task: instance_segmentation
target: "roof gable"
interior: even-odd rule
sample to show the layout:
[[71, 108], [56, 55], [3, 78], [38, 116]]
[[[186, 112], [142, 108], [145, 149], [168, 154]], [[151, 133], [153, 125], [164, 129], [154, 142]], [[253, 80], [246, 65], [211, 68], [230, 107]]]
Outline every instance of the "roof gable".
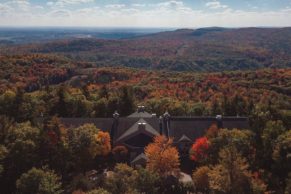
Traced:
[[140, 154], [135, 158], [131, 161], [131, 165], [141, 164], [145, 164], [146, 163], [148, 159], [146, 155], [143, 153]]
[[151, 114], [145, 111], [137, 111], [128, 116], [128, 118], [149, 118], [153, 117]]
[[[124, 141], [140, 133], [143, 133], [150, 136], [154, 136], [159, 135], [158, 131], [155, 129], [145, 120], [141, 118], [141, 119], [138, 120], [120, 136], [118, 137], [117, 142]], [[144, 129], [140, 129], [139, 127], [139, 123], [145, 123], [145, 127]]]
[[186, 142], [184, 141], [191, 142], [192, 140], [190, 138], [183, 134], [182, 137], [177, 141], [180, 142]]

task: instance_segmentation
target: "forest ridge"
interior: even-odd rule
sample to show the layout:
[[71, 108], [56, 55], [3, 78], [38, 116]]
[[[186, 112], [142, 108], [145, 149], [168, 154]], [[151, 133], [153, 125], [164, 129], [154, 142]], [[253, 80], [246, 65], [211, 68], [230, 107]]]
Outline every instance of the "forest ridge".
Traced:
[[30, 43], [13, 46], [14, 42], [2, 41], [1, 55], [9, 54], [9, 55], [34, 53], [53, 54], [61, 56], [71, 60], [89, 63], [92, 67], [105, 66], [121, 66], [162, 70], [189, 71], [204, 71], [242, 70], [266, 68], [283, 68], [290, 67], [291, 28], [225, 28], [211, 27], [213, 28], [189, 29], [182, 29], [151, 34], [132, 34], [128, 37], [122, 38], [119, 33], [109, 35], [114, 39], [99, 39], [97, 35], [89, 35], [93, 38], [86, 38], [86, 33], [73, 38], [67, 38], [63, 40], [40, 41], [39, 43]]

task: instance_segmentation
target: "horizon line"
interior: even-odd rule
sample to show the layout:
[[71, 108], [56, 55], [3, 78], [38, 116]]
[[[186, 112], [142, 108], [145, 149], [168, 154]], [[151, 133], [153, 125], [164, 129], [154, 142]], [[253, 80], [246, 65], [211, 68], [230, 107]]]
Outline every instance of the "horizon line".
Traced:
[[291, 26], [243, 26], [239, 27], [223, 26], [205, 26], [189, 27], [185, 26], [185, 27], [162, 27], [141, 26], [48, 26], [25, 26], [17, 25], [19, 26], [9, 25], [0, 25], [0, 28], [90, 28], [95, 29], [99, 28], [110, 29], [190, 29], [209, 28], [226, 28], [231, 29], [250, 28], [290, 28]]

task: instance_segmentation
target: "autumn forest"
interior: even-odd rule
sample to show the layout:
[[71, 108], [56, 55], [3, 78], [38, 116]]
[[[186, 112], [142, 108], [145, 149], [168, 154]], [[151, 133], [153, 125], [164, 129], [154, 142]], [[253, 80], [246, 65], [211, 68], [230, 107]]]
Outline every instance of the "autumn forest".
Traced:
[[[20, 43], [0, 42], [0, 193], [41, 194], [69, 193], [78, 194], [196, 193], [225, 194], [245, 193], [258, 194], [270, 193], [286, 194], [291, 193], [291, 49], [291, 28], [247, 28], [239, 29], [205, 28], [196, 30], [185, 29], [116, 39], [78, 38]], [[67, 127], [61, 122], [61, 118], [112, 118], [116, 110], [122, 118], [136, 111], [138, 105], [144, 105], [147, 112], [162, 116], [167, 111], [171, 116], [184, 117], [206, 117], [218, 115], [236, 117], [248, 117], [249, 129], [226, 129], [213, 125], [206, 130], [204, 135], [192, 142], [188, 152], [189, 165], [186, 171], [182, 168], [184, 164], [172, 138], [156, 135], [143, 151], [148, 161], [145, 166], [131, 166], [127, 159], [130, 154], [126, 146], [114, 146], [110, 134], [90, 123], [75, 127]], [[181, 172], [189, 174], [192, 181], [186, 184], [178, 180]], [[39, 122], [40, 117], [44, 122]]]

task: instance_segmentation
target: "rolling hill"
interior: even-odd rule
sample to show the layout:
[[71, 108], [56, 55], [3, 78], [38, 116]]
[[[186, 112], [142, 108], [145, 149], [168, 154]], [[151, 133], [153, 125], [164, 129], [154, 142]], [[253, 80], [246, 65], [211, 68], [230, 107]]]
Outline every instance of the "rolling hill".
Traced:
[[56, 54], [75, 61], [84, 62], [88, 62], [92, 67], [105, 66], [121, 66], [151, 69], [158, 69], [180, 71], [193, 71], [212, 72], [228, 70], [248, 70], [264, 68], [282, 68], [291, 67], [291, 28], [243, 28], [233, 29], [213, 27], [214, 28], [203, 28], [194, 30], [188, 29], [181, 29], [174, 31], [169, 31], [124, 39], [115, 40], [111, 39], [83, 38], [73, 38], [47, 42], [45, 43], [34, 43], [17, 46], [12, 46], [2, 49], [2, 55], [11, 54], [35, 53], [50, 54]]

